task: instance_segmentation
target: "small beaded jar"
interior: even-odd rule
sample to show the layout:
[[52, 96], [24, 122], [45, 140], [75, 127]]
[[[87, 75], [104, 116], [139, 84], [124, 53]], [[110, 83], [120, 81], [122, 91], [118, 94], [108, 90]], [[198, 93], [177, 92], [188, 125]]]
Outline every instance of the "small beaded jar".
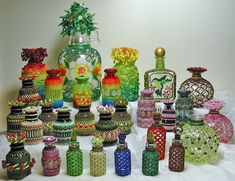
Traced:
[[37, 107], [33, 106], [25, 108], [25, 120], [26, 121], [22, 122], [22, 131], [25, 135], [26, 133], [26, 139], [25, 144], [38, 144], [42, 142], [43, 138], [43, 126], [44, 126], [42, 121], [38, 119], [37, 110], [38, 110]]
[[74, 128], [74, 123], [70, 118], [70, 111], [67, 107], [63, 107], [58, 109], [57, 110], [57, 114], [58, 118], [57, 119], [54, 123], [53, 125], [53, 129], [54, 135], [57, 140], [57, 143], [64, 144], [69, 144], [70, 141], [72, 136], [72, 132]]
[[154, 142], [155, 142], [157, 146], [157, 150], [159, 154], [159, 160], [163, 160], [165, 157], [165, 153], [166, 137], [166, 130], [163, 126], [161, 120], [161, 114], [159, 113], [155, 113], [154, 116], [154, 122], [152, 126], [148, 128], [147, 134], [150, 134], [148, 133], [152, 132], [154, 137]]
[[26, 106], [36, 106], [40, 103], [39, 102], [41, 99], [39, 95], [38, 91], [34, 86], [33, 81], [34, 77], [30, 76], [23, 76], [25, 77], [20, 77], [20, 80], [22, 80], [22, 88], [19, 90], [18, 101], [21, 101], [26, 103]]
[[115, 163], [115, 173], [120, 176], [126, 176], [130, 174], [131, 172], [131, 153], [127, 146], [127, 143], [125, 141], [126, 135], [122, 133], [120, 133], [118, 137], [119, 139], [119, 141], [117, 145], [117, 148], [114, 153]]
[[169, 162], [168, 164], [169, 170], [176, 172], [180, 172], [184, 170], [185, 151], [185, 150], [183, 146], [180, 138], [183, 130], [182, 129], [181, 127], [176, 127], [174, 131], [175, 135], [175, 137], [172, 142], [172, 144], [169, 149]]
[[115, 111], [112, 116], [113, 121], [117, 124], [120, 131], [121, 132], [126, 134], [126, 135], [130, 133], [131, 132], [131, 128], [133, 124], [133, 120], [132, 122], [130, 113], [127, 112], [127, 108], [128, 100], [126, 99], [120, 99], [116, 101], [115, 107]]
[[90, 174], [93, 176], [101, 176], [106, 174], [106, 153], [104, 149], [103, 148], [103, 142], [104, 140], [100, 137], [94, 137], [92, 140], [92, 150], [91, 150], [89, 155], [90, 157]]
[[52, 103], [51, 101], [44, 100], [41, 104], [42, 108], [41, 106], [41, 115], [40, 113], [39, 118], [43, 123], [44, 124], [43, 131], [43, 135], [46, 136], [52, 136], [53, 134], [53, 124], [57, 119], [57, 115], [53, 112]]
[[173, 107], [174, 101], [170, 100], [164, 100], [162, 101], [165, 105], [165, 107], [162, 112], [161, 117], [163, 125], [165, 128], [167, 132], [171, 132], [175, 129], [176, 123], [176, 113]]
[[204, 116], [204, 122], [214, 129], [219, 136], [220, 138], [220, 142], [223, 143], [231, 143], [233, 135], [233, 125], [231, 121], [225, 116], [221, 114], [220, 114], [219, 110], [224, 106], [224, 103], [222, 101], [216, 100], [211, 100], [204, 103], [204, 108], [209, 109], [209, 113]]
[[97, 106], [97, 110], [99, 113], [100, 120], [96, 123], [96, 128], [95, 135], [100, 136], [104, 139], [103, 145], [106, 146], [111, 146], [116, 144], [118, 135], [119, 133], [118, 127], [115, 122], [113, 122], [112, 118], [112, 114], [113, 110], [114, 110], [112, 106], [107, 107], [101, 106]]
[[155, 101], [153, 95], [154, 92], [152, 90], [148, 90], [146, 89], [141, 91], [141, 96], [139, 100], [138, 101], [137, 118], [137, 126], [144, 128], [146, 128], [150, 127], [153, 123], [153, 114], [155, 110]]
[[66, 153], [67, 173], [70, 176], [78, 176], [82, 174], [83, 172], [83, 153], [81, 149], [80, 150], [79, 142], [75, 141], [76, 142], [72, 141], [69, 145], [69, 148]]
[[46, 176], [53, 176], [58, 175], [60, 171], [61, 159], [59, 155], [59, 150], [55, 147], [56, 139], [54, 136], [48, 136], [43, 139], [43, 141], [45, 144], [45, 146], [42, 151], [42, 156], [41, 161], [43, 169], [43, 174]]
[[154, 137], [152, 132], [149, 132], [147, 136], [147, 140], [146, 147], [142, 154], [142, 173], [147, 176], [154, 176], [158, 174], [159, 160], [159, 156], [156, 147], [156, 143], [154, 141]]
[[22, 110], [24, 108], [25, 104], [24, 102], [16, 101], [10, 101], [12, 102], [8, 102], [8, 104], [11, 108], [11, 112], [7, 117], [7, 133], [17, 133], [21, 132], [21, 123], [25, 121], [25, 116]]

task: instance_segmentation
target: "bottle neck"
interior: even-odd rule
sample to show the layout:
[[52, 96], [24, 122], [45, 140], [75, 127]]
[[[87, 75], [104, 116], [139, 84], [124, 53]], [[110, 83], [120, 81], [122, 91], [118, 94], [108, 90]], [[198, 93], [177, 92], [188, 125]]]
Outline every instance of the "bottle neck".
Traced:
[[219, 114], [219, 111], [217, 110], [209, 110], [209, 114]]
[[201, 73], [199, 72], [193, 72], [192, 74], [192, 78], [200, 78], [201, 77]]
[[156, 57], [156, 69], [159, 70], [164, 70], [165, 68], [165, 63], [164, 59], [166, 58], [163, 57]]
[[23, 113], [22, 108], [23, 107], [13, 106], [11, 108], [11, 113]]
[[50, 107], [42, 107], [42, 113], [51, 113], [53, 110], [52, 106]]
[[70, 36], [69, 41], [69, 45], [71, 46], [75, 46], [73, 45], [78, 46], [79, 44], [79, 46], [83, 45], [85, 46], [89, 46], [90, 44], [90, 40], [89, 36], [85, 34], [81, 34], [80, 32], [76, 32], [74, 36]]
[[24, 149], [24, 144], [22, 143], [18, 143], [16, 144], [12, 144], [10, 145], [11, 149], [11, 151], [20, 151]]
[[115, 106], [116, 109], [115, 112], [126, 112], [127, 111], [127, 107], [125, 106]]
[[90, 112], [90, 106], [79, 106], [79, 112]]

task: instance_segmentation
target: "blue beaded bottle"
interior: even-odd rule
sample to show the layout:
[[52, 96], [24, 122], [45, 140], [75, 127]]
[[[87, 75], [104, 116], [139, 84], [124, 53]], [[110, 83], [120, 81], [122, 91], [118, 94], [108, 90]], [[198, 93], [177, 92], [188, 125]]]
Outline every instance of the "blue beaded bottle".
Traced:
[[126, 135], [124, 133], [120, 133], [118, 137], [119, 139], [119, 141], [117, 145], [117, 148], [114, 153], [115, 163], [115, 173], [120, 176], [126, 176], [130, 174], [131, 172], [131, 153], [127, 146], [127, 143], [125, 141]]

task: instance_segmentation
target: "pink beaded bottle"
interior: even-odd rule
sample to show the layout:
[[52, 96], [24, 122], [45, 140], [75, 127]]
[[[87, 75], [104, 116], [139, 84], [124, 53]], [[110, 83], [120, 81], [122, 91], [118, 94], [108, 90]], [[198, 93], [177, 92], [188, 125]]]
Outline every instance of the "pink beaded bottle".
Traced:
[[221, 114], [220, 114], [219, 110], [224, 106], [224, 103], [223, 102], [218, 100], [213, 99], [204, 103], [204, 108], [209, 109], [209, 113], [205, 115], [204, 119], [204, 123], [208, 124], [208, 125], [214, 129], [219, 136], [220, 138], [220, 142], [223, 143], [231, 143], [231, 142], [233, 135], [233, 126], [230, 120], [225, 116]]
[[137, 124], [139, 127], [146, 128], [150, 127], [154, 122], [153, 119], [153, 114], [155, 110], [155, 101], [153, 96], [153, 92], [154, 91], [145, 89], [141, 91], [141, 96], [139, 100], [138, 101], [137, 118]]
[[59, 150], [55, 147], [56, 139], [54, 136], [48, 136], [44, 138], [43, 141], [45, 144], [45, 146], [43, 150], [42, 151], [42, 156], [41, 161], [43, 169], [43, 172], [45, 176], [53, 176], [58, 175], [60, 171], [61, 159], [59, 155]]

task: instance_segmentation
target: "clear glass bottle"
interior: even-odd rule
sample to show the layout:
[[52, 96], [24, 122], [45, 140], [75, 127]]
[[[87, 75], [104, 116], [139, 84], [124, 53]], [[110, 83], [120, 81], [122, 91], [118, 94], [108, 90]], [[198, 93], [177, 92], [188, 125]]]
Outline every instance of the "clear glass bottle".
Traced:
[[156, 147], [156, 143], [154, 141], [154, 137], [152, 132], [149, 132], [147, 136], [147, 140], [146, 147], [142, 154], [142, 173], [147, 176], [154, 176], [158, 174], [159, 160], [159, 156]]
[[208, 163], [207, 162], [217, 155], [217, 153], [219, 145], [219, 138], [216, 132], [212, 128], [207, 125], [203, 123], [203, 119], [202, 117], [194, 115], [190, 117], [190, 123], [183, 126], [183, 132], [181, 137], [182, 139], [183, 145], [185, 149], [185, 160], [191, 163], [196, 165]]
[[104, 140], [100, 137], [94, 137], [92, 140], [92, 150], [91, 150], [89, 155], [90, 157], [90, 174], [93, 176], [98, 177], [96, 176], [101, 176], [106, 174], [106, 153], [104, 149], [103, 148], [103, 142]]
[[115, 171], [116, 174], [120, 176], [126, 176], [130, 174], [131, 172], [131, 153], [127, 146], [127, 143], [125, 141], [126, 135], [124, 133], [120, 133], [118, 137], [119, 139], [119, 141], [117, 145], [117, 148], [114, 153]]
[[161, 116], [163, 125], [165, 128], [167, 132], [171, 132], [175, 129], [176, 123], [176, 113], [173, 107], [174, 101], [172, 100], [162, 100], [163, 104], [164, 102], [165, 107], [162, 112]]
[[225, 116], [221, 114], [220, 114], [219, 110], [223, 109], [224, 103], [221, 101], [213, 99], [204, 103], [204, 108], [209, 109], [209, 113], [204, 116], [204, 122], [214, 129], [219, 136], [221, 144], [222, 143], [230, 143], [232, 142], [233, 132], [233, 125], [231, 121]]
[[181, 137], [181, 133], [182, 135], [183, 129], [180, 127], [176, 127], [174, 131], [175, 135], [175, 137], [172, 142], [172, 144], [169, 149], [169, 161], [168, 166], [169, 170], [176, 172], [180, 172], [184, 170], [185, 154], [185, 150], [182, 144]]
[[148, 128], [147, 135], [151, 132], [153, 133], [154, 138], [154, 142], [155, 142], [157, 146], [156, 148], [159, 154], [159, 160], [163, 160], [165, 157], [165, 153], [166, 137], [166, 130], [163, 126], [161, 120], [161, 114], [159, 113], [155, 113], [154, 116], [154, 123]]
[[154, 69], [148, 70], [150, 71], [145, 72], [144, 79], [144, 85], [145, 89], [152, 89], [154, 92], [154, 97], [156, 101], [160, 101], [166, 99], [170, 100], [174, 100], [176, 96], [176, 75], [174, 71], [165, 68], [165, 50], [162, 48], [158, 48], [155, 50], [156, 62], [156, 68]]
[[67, 174], [70, 176], [78, 176], [82, 174], [83, 172], [83, 153], [81, 149], [80, 150], [79, 142], [75, 141], [71, 141], [70, 145], [69, 143], [69, 148], [66, 153]]

